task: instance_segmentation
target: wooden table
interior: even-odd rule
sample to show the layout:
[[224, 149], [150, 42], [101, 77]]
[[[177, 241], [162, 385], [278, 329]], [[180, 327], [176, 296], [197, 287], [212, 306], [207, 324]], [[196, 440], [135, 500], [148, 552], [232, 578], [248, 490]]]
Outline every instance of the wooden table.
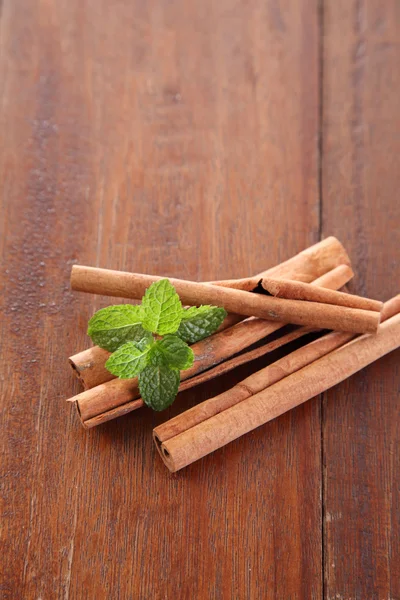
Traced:
[[176, 475], [170, 475], [152, 447], [151, 429], [172, 415], [228, 387], [262, 365], [262, 361], [184, 395], [165, 414], [142, 410], [91, 431], [84, 431], [65, 399], [80, 390], [67, 364], [67, 357], [89, 344], [85, 333], [88, 317], [109, 301], [69, 291], [69, 272], [74, 262], [203, 280], [244, 276], [272, 266], [325, 236], [336, 235], [348, 249], [357, 275], [350, 290], [384, 300], [399, 292], [400, 202], [400, 117], [400, 5], [398, 0], [237, 0], [113, 0], [2, 0], [0, 26], [1, 247], [3, 259], [1, 386], [1, 558], [0, 597], [4, 600], [48, 599], [175, 600], [400, 600], [399, 388], [399, 353], [393, 353], [338, 387], [248, 435]]

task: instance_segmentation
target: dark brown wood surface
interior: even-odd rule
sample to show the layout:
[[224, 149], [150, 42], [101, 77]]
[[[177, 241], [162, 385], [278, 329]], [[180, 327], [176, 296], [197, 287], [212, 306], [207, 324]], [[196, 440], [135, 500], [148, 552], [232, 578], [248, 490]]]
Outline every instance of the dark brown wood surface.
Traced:
[[[385, 300], [399, 292], [400, 276], [400, 155], [400, 123], [399, 108], [400, 86], [400, 3], [396, 0], [384, 2], [333, 0], [324, 6], [324, 68], [322, 172], [323, 235], [334, 230], [350, 253], [356, 275], [350, 287], [353, 291]], [[322, 432], [324, 473], [323, 494], [324, 526], [324, 553], [326, 598], [373, 600], [400, 599], [400, 387], [399, 350], [384, 358], [324, 395]]]
[[69, 271], [74, 262], [203, 280], [245, 276], [274, 265], [328, 234], [337, 235], [349, 250], [357, 275], [352, 289], [383, 300], [399, 291], [399, 63], [400, 10], [397, 0], [256, 1], [67, 0], [2, 0], [0, 22], [0, 103], [1, 389], [0, 444], [1, 460], [0, 599], [225, 600], [399, 600], [399, 353], [393, 354], [332, 391], [248, 435], [172, 477], [152, 448], [151, 433], [153, 426], [242, 378], [263, 361], [182, 395], [171, 409], [159, 415], [145, 409], [86, 432], [64, 399], [80, 391], [65, 359], [87, 345], [86, 324], [92, 312], [110, 301], [69, 291]]

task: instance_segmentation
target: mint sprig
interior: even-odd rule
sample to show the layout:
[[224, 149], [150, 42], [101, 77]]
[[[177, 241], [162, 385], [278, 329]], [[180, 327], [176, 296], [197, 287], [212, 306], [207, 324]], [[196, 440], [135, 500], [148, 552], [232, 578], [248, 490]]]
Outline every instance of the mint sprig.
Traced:
[[[167, 278], [154, 283], [147, 289], [140, 306], [124, 305], [111, 306], [98, 311], [89, 321], [88, 332], [94, 343], [113, 353], [106, 363], [106, 368], [114, 375], [122, 379], [138, 377], [140, 393], [145, 404], [157, 411], [164, 410], [174, 401], [178, 391], [180, 380], [180, 371], [190, 368], [194, 361], [194, 353], [186, 342], [194, 343], [214, 333], [224, 319], [227, 313], [223, 308], [212, 306], [203, 306], [184, 309], [177, 293]], [[152, 335], [156, 333], [157, 339]]]

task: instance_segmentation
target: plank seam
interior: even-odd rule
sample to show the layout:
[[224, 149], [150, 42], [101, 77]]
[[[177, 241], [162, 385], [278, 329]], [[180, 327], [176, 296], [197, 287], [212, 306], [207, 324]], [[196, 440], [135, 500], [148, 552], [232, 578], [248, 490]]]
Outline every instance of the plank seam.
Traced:
[[[323, 133], [324, 111], [324, 9], [324, 0], [318, 0], [318, 31], [319, 35], [318, 40], [318, 110], [318, 184], [319, 206], [319, 239], [322, 240], [323, 230]], [[321, 490], [321, 584], [322, 598], [326, 600], [326, 595], [327, 591], [325, 565], [326, 561], [325, 540], [326, 533], [325, 526], [325, 479], [324, 464], [325, 460], [324, 443], [324, 421], [325, 413], [324, 409], [325, 395], [323, 392], [320, 397], [320, 425], [321, 431], [320, 452], [321, 474], [320, 482]]]

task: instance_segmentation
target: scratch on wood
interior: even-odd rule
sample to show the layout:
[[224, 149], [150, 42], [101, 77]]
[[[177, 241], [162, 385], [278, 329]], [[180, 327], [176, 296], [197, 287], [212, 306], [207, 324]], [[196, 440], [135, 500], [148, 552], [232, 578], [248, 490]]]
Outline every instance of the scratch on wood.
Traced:
[[24, 563], [23, 574], [23, 582], [26, 583], [26, 578], [29, 561], [28, 559], [31, 542], [32, 532], [33, 518], [34, 510], [34, 506], [36, 499], [36, 495], [33, 491], [30, 504], [30, 511], [28, 527], [28, 538]]
[[75, 540], [77, 525], [78, 504], [77, 499], [78, 495], [76, 493], [75, 498], [75, 505], [73, 525], [73, 529], [70, 544], [70, 548], [68, 553], [67, 572], [65, 584], [65, 589], [64, 600], [68, 600], [69, 596], [71, 580], [72, 567], [74, 552], [75, 544]]

